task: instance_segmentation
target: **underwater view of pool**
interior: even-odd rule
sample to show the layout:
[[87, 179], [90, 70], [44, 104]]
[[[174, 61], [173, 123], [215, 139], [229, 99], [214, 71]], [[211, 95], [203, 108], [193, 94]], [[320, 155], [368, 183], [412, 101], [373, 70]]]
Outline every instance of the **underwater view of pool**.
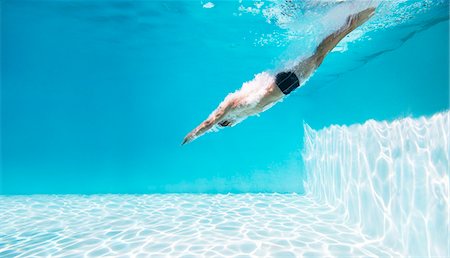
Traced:
[[[450, 188], [449, 179], [450, 140], [449, 77], [449, 4], [448, 0], [334, 1], [309, 0], [231, 1], [182, 0], [178, 1], [79, 0], [56, 1], [1, 0], [0, 4], [1, 26], [0, 257], [407, 257], [449, 257]], [[227, 95], [259, 78], [257, 74], [275, 74], [310, 56], [323, 39], [343, 26], [350, 15], [369, 6], [376, 7], [374, 16], [345, 37], [328, 55], [311, 78], [274, 107], [235, 126], [209, 133], [181, 147], [184, 136], [207, 117]]]

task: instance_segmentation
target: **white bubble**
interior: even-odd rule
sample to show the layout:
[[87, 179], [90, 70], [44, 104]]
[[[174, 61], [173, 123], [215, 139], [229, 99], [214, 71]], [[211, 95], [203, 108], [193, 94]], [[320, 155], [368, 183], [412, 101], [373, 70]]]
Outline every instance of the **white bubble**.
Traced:
[[204, 8], [209, 9], [214, 7], [215, 6], [214, 3], [210, 2], [208, 2], [204, 4], [203, 7]]

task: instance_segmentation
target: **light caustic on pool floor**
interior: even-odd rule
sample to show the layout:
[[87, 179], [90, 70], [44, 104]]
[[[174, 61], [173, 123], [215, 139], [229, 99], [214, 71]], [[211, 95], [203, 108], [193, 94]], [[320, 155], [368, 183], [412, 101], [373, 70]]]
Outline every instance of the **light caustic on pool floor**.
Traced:
[[295, 194], [250, 194], [228, 195], [163, 194], [165, 195], [114, 195], [80, 196], [75, 195], [59, 196], [22, 196], [0, 197], [0, 220], [2, 224], [0, 231], [0, 257], [56, 256], [61, 257], [85, 255], [91, 257], [103, 256], [126, 257], [132, 256], [153, 257], [165, 256], [170, 257], [267, 257], [362, 256], [392, 256], [399, 255], [382, 247], [378, 239], [367, 239], [355, 229], [346, 226], [343, 222], [343, 214], [338, 214], [327, 206], [318, 204], [308, 197]]

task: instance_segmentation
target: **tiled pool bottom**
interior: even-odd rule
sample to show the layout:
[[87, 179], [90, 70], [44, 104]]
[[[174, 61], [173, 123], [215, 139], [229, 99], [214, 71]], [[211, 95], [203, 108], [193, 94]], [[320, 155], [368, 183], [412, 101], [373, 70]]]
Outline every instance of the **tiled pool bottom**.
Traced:
[[88, 257], [228, 257], [314, 257], [333, 256], [338, 257], [397, 256], [399, 255], [382, 247], [378, 239], [367, 239], [356, 229], [347, 226], [343, 223], [342, 216], [327, 206], [319, 204], [309, 197], [295, 194], [253, 194], [219, 195], [189, 194], [162, 194], [160, 195], [98, 195], [94, 196], [66, 195], [4, 196], [0, 198], [0, 257], [39, 257], [43, 256], [66, 257], [79, 257], [84, 255]]

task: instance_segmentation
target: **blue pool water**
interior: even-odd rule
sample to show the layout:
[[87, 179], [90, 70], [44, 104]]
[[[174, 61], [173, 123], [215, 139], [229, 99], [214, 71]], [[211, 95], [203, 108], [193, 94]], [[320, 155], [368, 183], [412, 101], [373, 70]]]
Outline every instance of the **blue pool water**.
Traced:
[[[204, 136], [192, 144], [180, 147], [183, 137], [209, 114], [223, 98], [261, 71], [281, 69], [287, 61], [310, 52], [326, 29], [319, 26], [321, 16], [334, 5], [307, 3], [294, 9], [283, 15], [284, 1], [266, 2], [258, 9], [254, 2], [219, 1], [211, 8], [206, 8], [198, 1], [7, 1], [2, 2], [2, 194], [54, 193], [115, 193], [188, 192], [303, 192], [302, 181], [305, 175], [300, 155], [303, 139], [303, 121], [317, 129], [334, 124], [350, 124], [363, 122], [368, 119], [389, 120], [406, 116], [430, 115], [448, 109], [448, 1], [431, 1], [383, 2], [375, 17], [358, 32], [351, 34], [354, 39], [339, 46], [341, 50], [331, 53], [317, 72], [304, 87], [281, 103], [257, 118], [252, 118], [231, 129]], [[311, 24], [316, 24], [317, 31], [311, 30]]]
[[59, 257], [197, 257], [401, 257], [409, 256], [424, 257], [448, 257], [449, 205], [449, 142], [450, 112], [443, 112], [427, 118], [397, 120], [391, 123], [371, 121], [350, 126], [333, 126], [318, 132], [305, 125], [305, 147], [303, 154], [307, 175], [305, 195], [252, 193], [244, 194], [160, 194], [138, 195], [26, 195], [0, 196], [0, 257], [54, 256]]
[[283, 101], [257, 117], [251, 117], [235, 127], [208, 134], [185, 146], [180, 145], [185, 135], [207, 117], [225, 96], [262, 71], [278, 72], [299, 58], [309, 55], [323, 38], [341, 26], [351, 11], [349, 1], [203, 1], [163, 1], [81, 0], [55, 1], [1, 0], [1, 90], [0, 257], [54, 256], [59, 257], [100, 256], [241, 257], [393, 256], [448, 256], [449, 208], [449, 2], [445, 0], [356, 1], [356, 3], [378, 6], [375, 16], [340, 42], [309, 81]]

